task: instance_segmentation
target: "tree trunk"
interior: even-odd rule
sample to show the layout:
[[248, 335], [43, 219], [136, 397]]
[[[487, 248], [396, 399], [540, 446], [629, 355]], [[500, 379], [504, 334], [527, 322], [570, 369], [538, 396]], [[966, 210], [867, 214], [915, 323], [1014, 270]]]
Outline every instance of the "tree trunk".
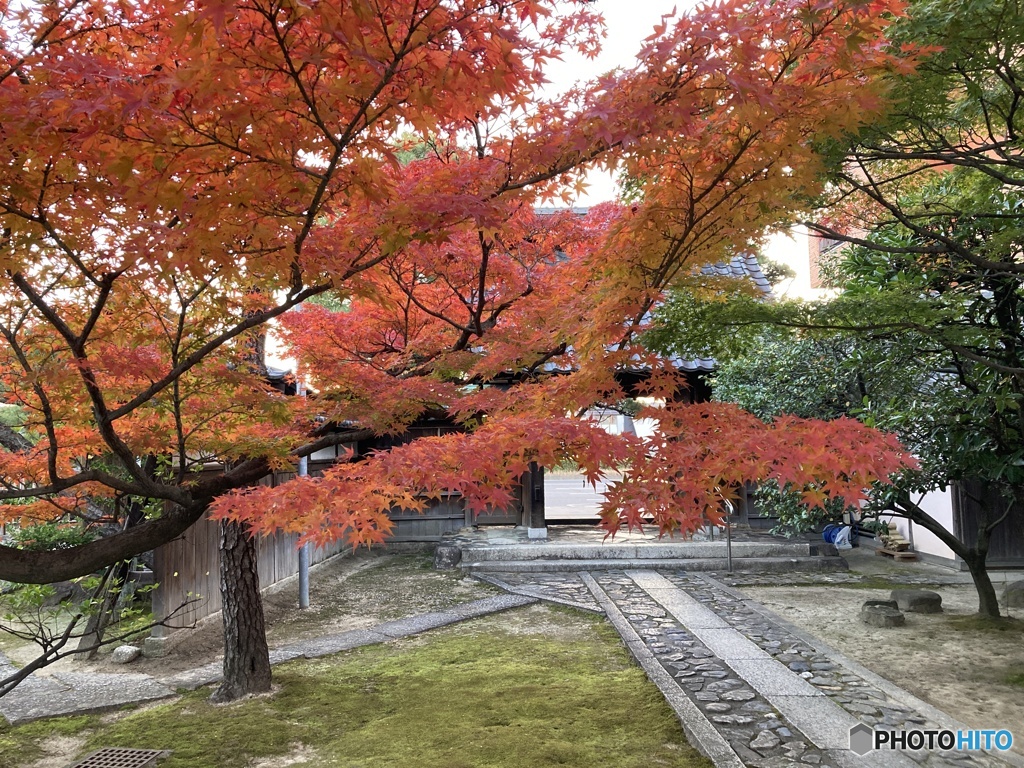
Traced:
[[271, 686], [271, 671], [258, 573], [256, 542], [241, 524], [222, 520], [220, 524], [220, 576], [225, 644], [223, 681], [211, 697], [211, 701], [218, 703], [232, 701], [249, 694], [268, 692]]
[[94, 606], [94, 611], [88, 618], [85, 630], [79, 640], [77, 647], [80, 652], [74, 658], [80, 662], [95, 659], [107, 628], [114, 618], [119, 599], [126, 584], [130, 572], [131, 560], [125, 560], [111, 566], [106, 575], [106, 579], [99, 604]]
[[968, 556], [961, 555], [971, 574], [979, 599], [979, 615], [991, 618], [1001, 618], [1000, 608], [995, 589], [986, 567], [987, 547], [985, 552], [980, 552], [976, 549], [970, 551]]
[[987, 558], [990, 547], [991, 536], [992, 530], [1006, 518], [1011, 509], [1008, 504], [1006, 512], [995, 521], [991, 523], [986, 508], [979, 521], [976, 542], [968, 557], [962, 557], [972, 576], [979, 596], [979, 615], [991, 618], [1001, 618], [1000, 610], [994, 587], [987, 571]]
[[919, 506], [910, 500], [909, 494], [903, 494], [891, 508], [894, 512], [920, 525], [931, 532], [952, 550], [967, 566], [972, 577], [979, 599], [979, 615], [991, 618], [1000, 618], [1001, 616], [995, 589], [987, 570], [986, 564], [992, 527], [997, 524], [987, 525], [987, 520], [983, 521], [979, 528], [978, 540], [973, 547], [967, 545], [933, 518]]

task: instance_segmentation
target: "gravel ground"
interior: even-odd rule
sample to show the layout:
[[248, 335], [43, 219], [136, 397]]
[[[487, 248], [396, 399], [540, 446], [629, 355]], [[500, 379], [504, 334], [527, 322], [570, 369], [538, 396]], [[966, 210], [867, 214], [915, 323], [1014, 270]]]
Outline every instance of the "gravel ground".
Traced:
[[[405, 616], [437, 610], [499, 593], [496, 587], [463, 577], [460, 571], [434, 571], [432, 552], [397, 554], [380, 551], [362, 552], [350, 556], [336, 557], [312, 568], [310, 576], [310, 609], [300, 611], [297, 604], [297, 577], [276, 584], [263, 595], [268, 638], [271, 648], [288, 643], [361, 628]], [[132, 664], [130, 670], [159, 677], [194, 668], [221, 658], [223, 642], [221, 619], [218, 613], [202, 621], [194, 628], [177, 630], [168, 644], [168, 656], [161, 658], [141, 658]], [[69, 658], [48, 667], [48, 672], [61, 670], [123, 672], [126, 668], [109, 663], [107, 654], [102, 654], [96, 660], [87, 662]], [[35, 657], [36, 650], [32, 645], [21, 648], [8, 644], [3, 650], [15, 661], [24, 663]]]
[[975, 728], [1009, 728], [1016, 736], [1014, 750], [1024, 755], [1024, 687], [1010, 682], [1011, 676], [1024, 673], [1024, 622], [1014, 619], [999, 627], [970, 618], [977, 612], [977, 597], [972, 585], [934, 587], [943, 599], [944, 614], [906, 614], [906, 625], [898, 628], [874, 628], [861, 623], [857, 615], [864, 600], [889, 597], [888, 590], [858, 589], [832, 585], [791, 587], [742, 587], [742, 591], [804, 630], [928, 702]]

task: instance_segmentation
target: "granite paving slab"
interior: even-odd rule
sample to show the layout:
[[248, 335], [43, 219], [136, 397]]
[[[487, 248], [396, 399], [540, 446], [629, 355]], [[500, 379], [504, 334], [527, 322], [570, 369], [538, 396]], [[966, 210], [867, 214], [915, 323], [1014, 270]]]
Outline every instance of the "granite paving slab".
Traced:
[[479, 574], [474, 577], [512, 593], [531, 597], [572, 607], [589, 612], [605, 613], [587, 587], [580, 573], [575, 572], [563, 573], [523, 573], [505, 572], [500, 575], [494, 574]]
[[[679, 572], [665, 576], [653, 575], [678, 587], [693, 603], [688, 605], [685, 597], [676, 596], [675, 600], [684, 604], [691, 613], [700, 613], [694, 604], [721, 617], [736, 634], [768, 655], [769, 659], [743, 658], [728, 659], [726, 663], [771, 703], [788, 714], [789, 720], [799, 727], [809, 739], [841, 764], [864, 765], [863, 760], [847, 750], [849, 728], [858, 722], [885, 729], [937, 728], [962, 725], [947, 717], [940, 722], [925, 716], [937, 714], [935, 710], [891, 683], [881, 687], [877, 676], [869, 679], [817, 644], [791, 631], [766, 610], [754, 609], [756, 603], [707, 575]], [[954, 763], [966, 766], [1004, 766], [1009, 762], [1016, 764], [1011, 756], [978, 753], [908, 751], [889, 753], [869, 753], [873, 765], [924, 765], [930, 768]], [[714, 630], [697, 627], [694, 631], [714, 649], [729, 635], [727, 630], [715, 639]], [[722, 652], [727, 656], [734, 652], [731, 642]]]
[[107, 673], [61, 672], [47, 677], [31, 677], [0, 699], [0, 714], [13, 725], [47, 717], [91, 712], [118, 707], [126, 704], [156, 700], [173, 695], [173, 690], [148, 675], [135, 673]]
[[[704, 627], [720, 635], [728, 625], [717, 617], [708, 617], [705, 609], [667, 581], [651, 586], [658, 600], [624, 572], [591, 573], [595, 583], [612, 602], [632, 631], [642, 641], [643, 647], [670, 676], [678, 692], [687, 697], [693, 706], [728, 745], [742, 765], [760, 768], [794, 764], [792, 755], [799, 751], [797, 764], [837, 768], [840, 764], [815, 745], [765, 697], [739, 675], [697, 635]], [[685, 625], [673, 610], [700, 626], [696, 628]], [[634, 650], [636, 646], [627, 640], [627, 646]]]
[[500, 594], [456, 605], [446, 610], [462, 619], [468, 619], [527, 605], [536, 602], [536, 598], [528, 596], [523, 596]]
[[[692, 726], [694, 711], [723, 739], [741, 764], [758, 768], [807, 765], [870, 768], [1024, 767], [1024, 760], [1011, 753], [916, 751], [872, 752], [861, 758], [849, 750], [849, 727], [859, 722], [881, 729], [967, 729], [964, 725], [782, 620], [758, 603], [706, 573], [649, 571], [650, 577], [613, 569], [569, 574], [504, 574], [488, 581], [521, 594], [530, 594], [555, 602], [580, 601], [579, 585], [587, 586], [628, 647], [672, 705], [693, 742], [715, 760], [723, 759], [721, 751], [699, 744], [708, 732]], [[795, 579], [824, 583], [857, 582], [862, 577], [838, 573], [795, 574]], [[780, 583], [778, 577], [749, 574], [742, 579], [753, 584]], [[679, 706], [680, 696], [688, 700], [690, 707]], [[634, 579], [650, 589], [642, 590]]]
[[731, 746], [672, 677], [671, 670], [662, 665], [628, 621], [611, 598], [602, 590], [590, 573], [583, 573], [580, 578], [622, 638], [624, 642], [650, 679], [656, 684], [668, 703], [676, 713], [691, 744], [713, 761], [717, 768], [742, 768], [744, 764]]
[[206, 665], [181, 672], [169, 677], [162, 678], [161, 682], [175, 691], [182, 690], [190, 691], [222, 680], [223, 665], [220, 660]]

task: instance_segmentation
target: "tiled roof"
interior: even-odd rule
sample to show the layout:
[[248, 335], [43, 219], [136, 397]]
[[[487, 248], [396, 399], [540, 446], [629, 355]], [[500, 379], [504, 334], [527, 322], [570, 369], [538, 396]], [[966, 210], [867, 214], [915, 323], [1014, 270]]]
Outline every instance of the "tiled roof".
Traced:
[[702, 268], [702, 273], [711, 276], [719, 276], [750, 279], [765, 296], [771, 294], [771, 284], [764, 275], [756, 256], [752, 253], [733, 257], [729, 263], [720, 262], [714, 265], [708, 265]]
[[[729, 263], [720, 262], [713, 265], [705, 265], [700, 272], [705, 275], [738, 278], [746, 278], [752, 281], [765, 297], [771, 294], [771, 284], [764, 275], [756, 256], [752, 253], [733, 257]], [[674, 355], [670, 359], [678, 368], [689, 371], [712, 372], [717, 364], [713, 358], [704, 358], [684, 359]]]

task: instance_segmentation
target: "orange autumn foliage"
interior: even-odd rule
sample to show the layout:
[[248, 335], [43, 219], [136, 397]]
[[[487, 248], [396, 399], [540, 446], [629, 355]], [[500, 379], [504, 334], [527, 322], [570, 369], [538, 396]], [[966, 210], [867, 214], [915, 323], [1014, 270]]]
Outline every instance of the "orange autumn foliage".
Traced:
[[[638, 62], [552, 100], [537, 98], [546, 63], [568, 48], [594, 51], [601, 23], [587, 3], [546, 0], [361, 0], [343, 3], [264, 0], [13, 3], [0, 0], [0, 380], [6, 402], [22, 406], [34, 449], [0, 455], [0, 515], [45, 517], [74, 512], [90, 497], [115, 495], [164, 500], [168, 511], [126, 532], [61, 553], [0, 554], [0, 579], [51, 580], [88, 571], [180, 535], [209, 505], [260, 530], [300, 530], [313, 540], [378, 541], [387, 531], [386, 510], [455, 489], [476, 508], [501, 505], [524, 462], [574, 457], [596, 478], [602, 467], [627, 462], [657, 486], [660, 467], [637, 445], [565, 416], [622, 396], [616, 372], [646, 366], [652, 396], [675, 389], [673, 373], [643, 348], [639, 331], [665, 287], [743, 248], [819, 183], [814, 143], [870, 116], [880, 101], [877, 74], [912, 65], [912, 55], [887, 49], [882, 35], [897, 1], [727, 0], [669, 19], [641, 44]], [[469, 432], [405, 445], [385, 455], [339, 466], [323, 479], [230, 494], [330, 442], [318, 418], [391, 434], [438, 408], [460, 420]], [[833, 435], [832, 462], [804, 462], [830, 492], [854, 496], [853, 486], [884, 476], [899, 450], [875, 434], [861, 433], [871, 460], [851, 448], [851, 430]], [[569, 195], [592, 165], [619, 169], [645, 184], [642, 203], [598, 207], [586, 215], [537, 216], [536, 204]], [[260, 335], [277, 320], [319, 397], [307, 402], [272, 391], [252, 363]], [[397, 160], [398, 135], [411, 129], [430, 142], [430, 157], [403, 167]], [[327, 291], [345, 299], [347, 313], [292, 309]], [[730, 412], [723, 432], [742, 443], [765, 430]], [[770, 446], [785, 457], [785, 434], [801, 435], [800, 424], [780, 424]], [[635, 497], [622, 496], [621, 522], [634, 522]], [[666, 448], [658, 454], [694, 466], [697, 459]], [[687, 529], [689, 512], [661, 527]], [[150, 456], [162, 457], [159, 472], [146, 471]]]

